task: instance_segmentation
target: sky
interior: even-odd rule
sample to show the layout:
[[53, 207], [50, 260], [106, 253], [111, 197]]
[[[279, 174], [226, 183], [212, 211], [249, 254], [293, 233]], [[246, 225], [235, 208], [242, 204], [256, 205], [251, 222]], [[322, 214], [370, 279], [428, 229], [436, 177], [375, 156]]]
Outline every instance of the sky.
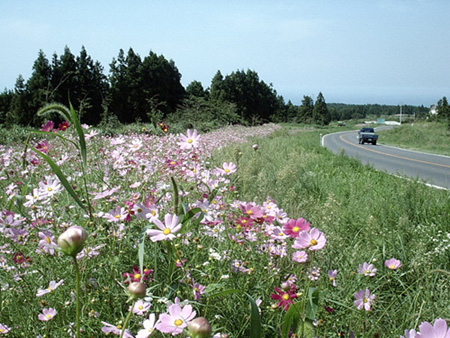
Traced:
[[151, 51], [174, 62], [182, 76], [181, 81], [185, 87], [194, 80], [200, 81], [206, 89], [219, 69], [224, 76], [239, 70], [251, 70], [257, 72], [261, 81], [271, 85], [285, 100], [299, 105], [305, 94], [315, 99], [321, 91], [327, 103], [413, 105], [431, 106], [444, 96], [450, 97], [450, 0], [255, 0], [146, 0], [123, 1], [111, 0], [0, 0], [0, 91], [14, 88], [17, 77], [21, 74], [26, 80], [32, 75], [32, 66], [41, 49], [50, 61], [53, 54], [62, 55], [66, 45], [76, 57], [83, 45], [94, 61], [103, 64], [105, 75], [109, 75], [109, 65], [122, 48], [126, 53], [130, 47], [143, 58]]

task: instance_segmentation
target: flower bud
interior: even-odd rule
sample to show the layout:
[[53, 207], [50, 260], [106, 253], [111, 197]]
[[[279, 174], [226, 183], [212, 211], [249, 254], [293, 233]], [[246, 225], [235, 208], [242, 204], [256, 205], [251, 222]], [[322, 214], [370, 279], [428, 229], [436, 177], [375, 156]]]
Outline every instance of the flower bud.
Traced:
[[59, 237], [57, 243], [61, 250], [66, 254], [74, 257], [83, 249], [84, 243], [87, 239], [88, 235], [87, 231], [83, 228], [79, 226], [71, 226], [63, 233]]
[[255, 144], [252, 146], [255, 151], [259, 150], [258, 149], [258, 146], [259, 145]]
[[193, 320], [188, 324], [188, 328], [190, 336], [190, 337], [195, 338], [207, 338], [211, 337], [212, 330], [211, 326], [206, 318], [202, 317], [198, 317]]
[[137, 299], [144, 298], [146, 295], [146, 287], [143, 283], [137, 282], [133, 282], [128, 286], [128, 290], [131, 299]]

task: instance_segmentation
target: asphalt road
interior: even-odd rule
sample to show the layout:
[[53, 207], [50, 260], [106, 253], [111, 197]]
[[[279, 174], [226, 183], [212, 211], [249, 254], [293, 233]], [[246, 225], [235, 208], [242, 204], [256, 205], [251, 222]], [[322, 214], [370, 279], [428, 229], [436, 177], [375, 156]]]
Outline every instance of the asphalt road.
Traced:
[[325, 135], [322, 139], [322, 145], [337, 154], [343, 153], [347, 156], [355, 158], [359, 160], [364, 164], [369, 165], [380, 171], [385, 171], [389, 173], [421, 181], [428, 184], [442, 188], [450, 189], [450, 157], [435, 155], [419, 152], [411, 151], [383, 145], [381, 137], [376, 145], [368, 144], [362, 145], [358, 144], [357, 131], [348, 131]]

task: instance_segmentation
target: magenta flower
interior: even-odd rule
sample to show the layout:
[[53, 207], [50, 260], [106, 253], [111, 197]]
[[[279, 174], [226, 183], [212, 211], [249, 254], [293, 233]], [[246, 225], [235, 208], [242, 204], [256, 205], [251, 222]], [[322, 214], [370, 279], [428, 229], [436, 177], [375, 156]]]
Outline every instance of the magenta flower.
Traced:
[[57, 313], [57, 312], [55, 309], [51, 308], [45, 308], [42, 310], [42, 314], [40, 314], [38, 315], [38, 319], [42, 321], [48, 321], [52, 319]]
[[386, 260], [385, 263], [385, 265], [388, 269], [393, 270], [400, 268], [402, 266], [401, 261], [394, 258], [389, 259], [391, 260]]
[[434, 325], [432, 325], [428, 322], [422, 322], [419, 326], [419, 331], [420, 329], [419, 335], [415, 336], [417, 337], [430, 338], [450, 338], [450, 328], [448, 328], [446, 321], [440, 318], [435, 320]]
[[374, 266], [373, 264], [369, 264], [366, 262], [362, 263], [364, 264], [359, 264], [358, 271], [357, 269], [358, 273], [362, 274], [366, 276], [373, 276], [376, 274], [377, 270]]
[[192, 133], [188, 128], [186, 137], [184, 134], [180, 134], [180, 142], [178, 143], [181, 149], [184, 149], [189, 150], [198, 146], [198, 142], [200, 138], [200, 134], [199, 136], [196, 129]]
[[126, 284], [132, 282], [141, 282], [142, 278], [142, 282], [147, 281], [147, 280], [152, 283], [153, 279], [151, 275], [153, 273], [153, 269], [148, 269], [144, 267], [143, 266], [143, 271], [142, 275], [141, 272], [138, 266], [133, 264], [132, 273], [123, 273], [123, 277], [127, 279], [123, 282]]
[[375, 295], [371, 294], [370, 293], [369, 289], [366, 288], [365, 290], [360, 290], [356, 293], [354, 295], [355, 299], [354, 304], [356, 306], [358, 310], [360, 310], [364, 308], [364, 310], [369, 311], [371, 310], [371, 304], [375, 298]]
[[301, 251], [295, 251], [292, 255], [292, 260], [298, 262], [298, 263], [302, 263], [306, 262], [308, 258], [308, 254], [303, 250]]
[[286, 223], [283, 226], [283, 230], [285, 234], [292, 238], [296, 238], [299, 237], [300, 232], [305, 231], [309, 231], [310, 229], [310, 224], [306, 220], [302, 218], [298, 218], [297, 220], [291, 219]]
[[275, 292], [269, 296], [274, 300], [278, 300], [279, 301], [277, 305], [277, 307], [282, 307], [286, 311], [288, 310], [290, 305], [293, 304], [293, 299], [298, 298], [297, 294], [296, 293], [296, 287], [294, 284], [290, 284], [290, 290], [286, 291], [277, 287], [274, 288]]
[[171, 240], [175, 238], [174, 232], [175, 233], [181, 229], [182, 225], [181, 223], [178, 223], [178, 218], [176, 215], [166, 214], [165, 217], [165, 225], [158, 219], [153, 219], [153, 223], [161, 230], [153, 229], [148, 229], [146, 234], [152, 237], [150, 238], [153, 242], [165, 240]]
[[194, 319], [196, 315], [196, 312], [192, 310], [192, 306], [188, 304], [182, 308], [178, 303], [174, 303], [168, 307], [168, 313], [164, 313], [159, 316], [159, 320], [155, 327], [161, 332], [166, 333], [171, 333], [172, 335], [176, 335], [182, 333], [184, 328], [187, 327], [188, 323]]
[[42, 131], [49, 132], [53, 130], [54, 126], [54, 122], [50, 121], [47, 121], [46, 124], [41, 125], [41, 129], [40, 130]]
[[302, 231], [296, 239], [291, 248], [298, 249], [304, 249], [308, 248], [309, 250], [314, 251], [322, 249], [325, 245], [326, 239], [323, 233], [316, 228], [312, 228], [310, 232]]

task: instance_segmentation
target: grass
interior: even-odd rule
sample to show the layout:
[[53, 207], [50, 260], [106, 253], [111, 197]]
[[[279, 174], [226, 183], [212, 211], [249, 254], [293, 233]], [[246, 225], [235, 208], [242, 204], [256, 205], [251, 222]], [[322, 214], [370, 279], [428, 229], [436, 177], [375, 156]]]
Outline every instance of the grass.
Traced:
[[[129, 311], [124, 273], [135, 276], [140, 265], [153, 271], [147, 277], [147, 301], [151, 303], [151, 312], [158, 316], [167, 312], [167, 305], [185, 299], [197, 314], [210, 320], [214, 334], [226, 334], [230, 337], [280, 337], [290, 326], [282, 327], [291, 313], [308, 324], [314, 320], [314, 337], [349, 336], [352, 331], [359, 337], [389, 337], [402, 335], [405, 329], [416, 328], [420, 322], [449, 317], [450, 225], [450, 193], [378, 172], [344, 156], [336, 156], [320, 146], [320, 134], [332, 131], [332, 127], [320, 129], [304, 126], [288, 125], [282, 128], [271, 125], [255, 128], [228, 128], [202, 135], [198, 148], [181, 150], [176, 135], [158, 135], [149, 127], [144, 131], [136, 124], [124, 136], [114, 132], [92, 136], [86, 142], [89, 167], [84, 177], [79, 154], [73, 144], [53, 135], [42, 135], [30, 143], [34, 146], [46, 137], [49, 148], [48, 155], [58, 164], [82, 203], [91, 203], [94, 213], [91, 220], [60, 185], [50, 193], [47, 186], [54, 177], [44, 161], [28, 150], [24, 157], [24, 145], [1, 146], [0, 242], [0, 323], [12, 329], [5, 337], [61, 337], [66, 336], [75, 317], [74, 282], [74, 266], [68, 257], [48, 252], [45, 242], [53, 242], [70, 225], [82, 225], [89, 233], [83, 258], [78, 261], [81, 269], [82, 337], [101, 337], [105, 321], [117, 329], [122, 328]], [[294, 240], [275, 230], [289, 220], [303, 218], [325, 234], [327, 242], [323, 250], [307, 251], [309, 258], [305, 264], [291, 260]], [[145, 234], [147, 229], [156, 229], [152, 216], [162, 221], [169, 215], [178, 215], [182, 228], [171, 241], [153, 241]], [[293, 309], [300, 308], [300, 314], [277, 307], [274, 298], [275, 289], [296, 278]], [[353, 305], [355, 292], [367, 288], [377, 296], [370, 312], [359, 310]], [[370, 278], [357, 273], [358, 265], [364, 262], [372, 263], [379, 271]], [[141, 328], [145, 316], [131, 315], [129, 328], [134, 336]], [[392, 271], [384, 267], [384, 261], [394, 256], [404, 264], [400, 269]], [[48, 321], [37, 321], [38, 314], [49, 307], [57, 310], [56, 316]], [[40, 297], [36, 296], [38, 289], [46, 289], [50, 282], [65, 280], [58, 288]], [[313, 266], [321, 268], [321, 277], [315, 282], [306, 276]], [[234, 162], [239, 169], [236, 173], [220, 170], [225, 162]], [[339, 270], [334, 288], [327, 276], [328, 270]], [[73, 141], [76, 136], [70, 129], [61, 135]], [[169, 337], [173, 335], [155, 330], [153, 337]], [[263, 212], [268, 218], [251, 218], [252, 213]], [[305, 324], [304, 332], [310, 338], [313, 334]], [[150, 212], [142, 214], [137, 210], [147, 208]], [[251, 145], [259, 144], [256, 152]]]
[[[449, 278], [447, 274], [431, 271], [450, 270], [450, 243], [449, 234], [450, 194], [446, 191], [435, 190], [413, 182], [382, 173], [362, 165], [354, 159], [334, 155], [319, 145], [319, 131], [289, 130], [285, 129], [274, 134], [269, 138], [251, 140], [259, 145], [258, 151], [239, 149], [239, 174], [237, 186], [241, 199], [261, 202], [269, 198], [274, 200], [292, 217], [303, 217], [324, 231], [330, 240], [320, 260], [324, 271], [336, 268], [339, 272], [339, 287], [326, 293], [323, 303], [336, 309], [332, 315], [322, 311], [324, 326], [319, 335], [327, 337], [336, 334], [336, 330], [330, 330], [330, 326], [338, 327], [345, 332], [356, 328], [362, 320], [358, 313], [347, 310], [354, 290], [367, 287], [377, 295], [377, 302], [373, 311], [364, 320], [368, 336], [389, 337], [400, 334], [399, 327], [407, 328], [416, 326], [417, 322], [435, 317], [450, 318], [449, 293]], [[373, 262], [379, 269], [383, 269], [383, 262], [393, 256], [405, 263], [400, 273], [361, 278], [356, 272], [357, 266], [363, 262]], [[230, 161], [236, 151], [230, 149], [227, 156]]]
[[443, 155], [450, 156], [450, 131], [446, 123], [432, 122], [415, 122], [411, 124], [404, 124], [399, 127], [394, 128], [390, 130], [385, 130], [377, 132], [380, 136], [380, 140], [382, 144], [390, 145], [413, 150], [433, 153]]

